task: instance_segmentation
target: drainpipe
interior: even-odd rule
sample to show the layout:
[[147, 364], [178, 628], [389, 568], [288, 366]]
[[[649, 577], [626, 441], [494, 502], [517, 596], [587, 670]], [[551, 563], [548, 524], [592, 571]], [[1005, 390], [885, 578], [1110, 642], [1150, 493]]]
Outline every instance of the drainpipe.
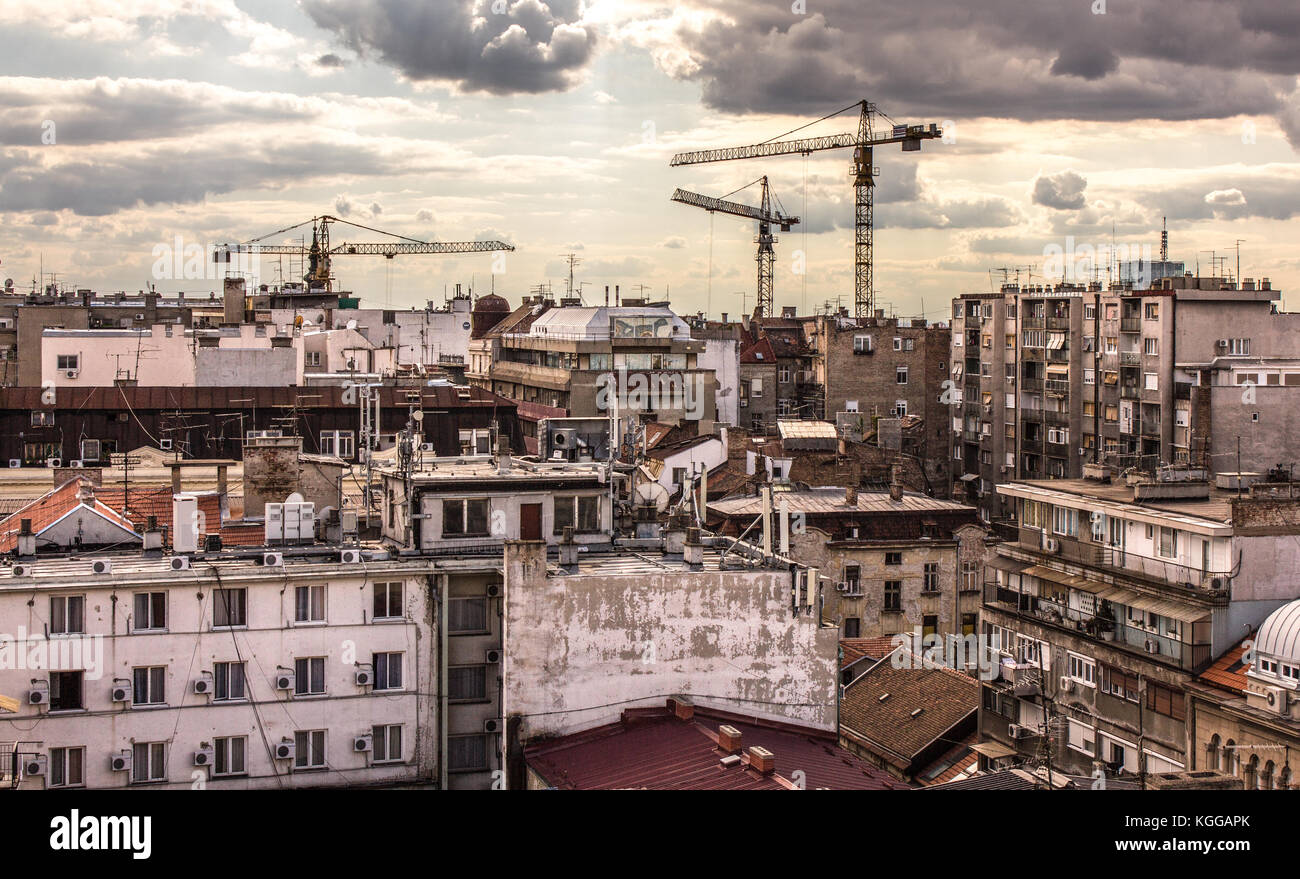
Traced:
[[448, 633], [446, 619], [446, 603], [445, 599], [448, 574], [438, 575], [434, 586], [437, 621], [438, 656], [437, 661], [437, 763], [439, 790], [446, 790], [448, 783], [447, 754], [448, 748], [447, 723], [448, 717]]

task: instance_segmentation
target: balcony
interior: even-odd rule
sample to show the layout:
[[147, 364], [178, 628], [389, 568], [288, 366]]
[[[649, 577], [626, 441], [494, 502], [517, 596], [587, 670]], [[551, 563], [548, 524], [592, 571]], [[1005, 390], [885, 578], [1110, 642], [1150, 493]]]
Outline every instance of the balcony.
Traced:
[[1041, 347], [1022, 347], [1020, 352], [1021, 360], [1028, 362], [1031, 361], [1040, 362], [1046, 360], [1046, 356], [1045, 349]]
[[1048, 426], [1055, 427], [1065, 427], [1069, 425], [1070, 416], [1068, 412], [1059, 411], [1043, 410], [1043, 423]]
[[1136, 352], [1121, 352], [1119, 356], [1119, 361], [1122, 366], [1128, 366], [1141, 367], [1141, 353]]
[[1027, 329], [1044, 329], [1047, 320], [1042, 316], [1026, 316], [1021, 321], [1022, 328]]
[[1135, 383], [1125, 383], [1120, 385], [1120, 396], [1122, 399], [1139, 400], [1141, 396], [1140, 386]]
[[1141, 425], [1139, 432], [1141, 436], [1157, 438], [1161, 438], [1161, 422], [1157, 420], [1153, 422], [1144, 420]]
[[1028, 392], [1041, 392], [1044, 387], [1044, 379], [1040, 377], [1022, 377], [1020, 384], [1021, 390]]
[[1141, 317], [1122, 317], [1120, 321], [1120, 332], [1125, 333], [1140, 333], [1141, 329]]
[[1062, 395], [1068, 394], [1070, 387], [1070, 381], [1061, 379], [1047, 379], [1044, 386], [1047, 393], [1051, 394]]
[[1067, 314], [1066, 316], [1051, 316], [1046, 319], [1047, 330], [1069, 331], [1070, 326], [1070, 320]]

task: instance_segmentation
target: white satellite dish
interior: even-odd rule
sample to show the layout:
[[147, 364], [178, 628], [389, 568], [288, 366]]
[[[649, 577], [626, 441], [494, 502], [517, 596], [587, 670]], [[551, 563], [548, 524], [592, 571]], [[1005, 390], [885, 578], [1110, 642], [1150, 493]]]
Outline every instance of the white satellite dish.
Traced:
[[305, 500], [301, 494], [297, 492], [292, 492], [286, 499], [284, 503], [290, 504], [303, 503]]
[[349, 320], [346, 325], [347, 330], [355, 330], [357, 326], [357, 320]]
[[669, 494], [666, 488], [657, 482], [645, 482], [637, 485], [635, 493], [638, 503], [649, 505], [653, 504], [658, 512], [662, 513], [666, 510], [669, 502]]

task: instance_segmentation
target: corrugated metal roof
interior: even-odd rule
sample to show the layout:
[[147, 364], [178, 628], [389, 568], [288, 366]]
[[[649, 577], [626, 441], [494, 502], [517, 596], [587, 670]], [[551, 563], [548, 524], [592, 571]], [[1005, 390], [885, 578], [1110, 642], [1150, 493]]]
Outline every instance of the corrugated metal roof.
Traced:
[[[869, 492], [859, 490], [857, 500], [857, 511], [862, 512], [881, 513], [949, 511], [954, 512], [973, 512], [973, 508], [958, 503], [905, 492], [900, 501], [894, 502], [887, 492]], [[820, 513], [842, 513], [854, 509], [845, 502], [845, 490], [841, 488], [815, 488], [804, 491], [787, 491], [775, 493], [773, 501], [778, 507], [783, 501], [791, 512]], [[762, 512], [762, 501], [760, 497], [735, 497], [709, 503], [709, 509], [724, 515], [753, 515]]]
[[836, 427], [828, 422], [807, 420], [778, 420], [777, 424], [778, 432], [783, 440], [796, 438], [811, 439], [839, 439]]

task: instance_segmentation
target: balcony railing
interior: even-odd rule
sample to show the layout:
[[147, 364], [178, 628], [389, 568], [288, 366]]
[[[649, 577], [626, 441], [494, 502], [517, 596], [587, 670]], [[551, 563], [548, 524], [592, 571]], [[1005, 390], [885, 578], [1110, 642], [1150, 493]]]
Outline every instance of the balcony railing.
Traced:
[[1065, 394], [1069, 392], [1071, 383], [1067, 380], [1055, 379], [1047, 379], [1045, 382], [1045, 388], [1048, 393], [1061, 394]]
[[1051, 316], [1046, 319], [1047, 328], [1051, 330], [1068, 330], [1070, 326], [1070, 320], [1068, 316]]
[[1138, 352], [1121, 352], [1119, 361], [1122, 366], [1141, 366], [1141, 354]]
[[1124, 333], [1139, 333], [1141, 330], [1141, 317], [1122, 317], [1120, 321], [1120, 331]]
[[1045, 327], [1045, 318], [1041, 316], [1026, 316], [1021, 321], [1022, 328], [1029, 329], [1041, 329]]
[[1136, 400], [1140, 399], [1141, 393], [1140, 386], [1136, 384], [1120, 384], [1120, 398], [1127, 399]]

